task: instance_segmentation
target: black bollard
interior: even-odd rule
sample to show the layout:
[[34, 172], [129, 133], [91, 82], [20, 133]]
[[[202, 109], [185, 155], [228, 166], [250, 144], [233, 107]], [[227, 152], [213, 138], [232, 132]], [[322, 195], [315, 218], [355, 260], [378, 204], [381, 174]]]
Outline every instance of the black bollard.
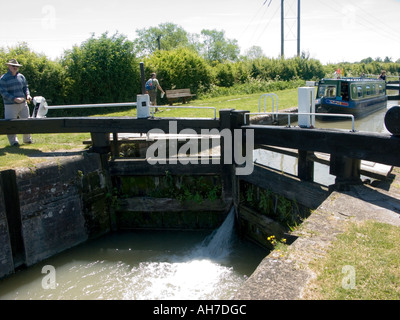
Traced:
[[145, 86], [146, 78], [145, 80], [144, 64], [143, 62], [140, 62], [140, 66], [141, 78], [141, 82], [142, 94], [145, 94], [146, 92]]
[[384, 121], [386, 127], [388, 131], [394, 135], [400, 135], [400, 106], [393, 106], [386, 112]]

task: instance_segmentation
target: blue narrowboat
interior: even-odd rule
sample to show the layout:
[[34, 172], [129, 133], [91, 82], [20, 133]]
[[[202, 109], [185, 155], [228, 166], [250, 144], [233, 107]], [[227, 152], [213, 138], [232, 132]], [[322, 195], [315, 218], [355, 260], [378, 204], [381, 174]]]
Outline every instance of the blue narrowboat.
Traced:
[[387, 106], [386, 84], [384, 80], [361, 78], [342, 78], [340, 79], [323, 79], [319, 81], [317, 90], [316, 105], [316, 113], [323, 113], [346, 114], [351, 114], [358, 118], [361, 118]]

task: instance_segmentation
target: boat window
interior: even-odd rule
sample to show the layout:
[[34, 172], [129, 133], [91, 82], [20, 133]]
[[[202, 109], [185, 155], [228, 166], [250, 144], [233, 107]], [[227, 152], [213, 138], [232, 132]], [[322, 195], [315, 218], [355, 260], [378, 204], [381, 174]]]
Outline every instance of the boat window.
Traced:
[[373, 87], [372, 92], [373, 90], [373, 94], [378, 95], [379, 95], [380, 91], [379, 93], [379, 86], [376, 84], [374, 84]]
[[349, 101], [349, 84], [347, 82], [343, 82], [341, 85], [341, 94], [342, 100], [347, 101]]
[[323, 85], [325, 86], [320, 86], [318, 92], [318, 96], [319, 98], [323, 97], [332, 98], [336, 98], [336, 86], [334, 85]]
[[355, 84], [351, 84], [351, 99], [354, 100], [362, 99], [366, 97], [385, 94], [384, 93], [384, 84], [372, 83], [365, 84], [359, 83]]
[[363, 87], [361, 86], [357, 86], [357, 96], [358, 98], [362, 98], [363, 96]]
[[351, 87], [351, 96], [352, 100], [357, 100], [361, 98], [363, 98], [364, 94], [363, 86], [360, 84], [352, 84]]
[[351, 95], [352, 99], [357, 99], [357, 89], [355, 85], [351, 85]]

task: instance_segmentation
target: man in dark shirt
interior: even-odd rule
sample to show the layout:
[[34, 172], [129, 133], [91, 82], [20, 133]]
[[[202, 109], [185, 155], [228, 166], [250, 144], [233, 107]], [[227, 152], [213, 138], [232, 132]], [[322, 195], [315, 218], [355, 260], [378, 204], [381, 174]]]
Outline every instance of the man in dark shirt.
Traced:
[[386, 72], [384, 69], [381, 73], [381, 75], [377, 78], [384, 81], [386, 81]]
[[[28, 88], [27, 80], [19, 71], [20, 64], [15, 59], [11, 59], [6, 65], [8, 66], [8, 72], [0, 77], [0, 94], [2, 95], [5, 109], [4, 114], [5, 119], [29, 118], [29, 108], [26, 102], [31, 100], [30, 92]], [[16, 134], [9, 134], [8, 138], [11, 146], [19, 146], [18, 138]], [[31, 134], [24, 134], [23, 139], [24, 143], [32, 143]]]

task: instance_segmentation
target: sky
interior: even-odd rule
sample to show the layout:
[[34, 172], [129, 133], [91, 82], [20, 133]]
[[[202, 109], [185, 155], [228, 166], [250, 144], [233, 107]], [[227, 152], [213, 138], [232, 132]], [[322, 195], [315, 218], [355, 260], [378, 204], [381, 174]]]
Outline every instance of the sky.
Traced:
[[[0, 47], [5, 48], [24, 42], [35, 52], [44, 54], [52, 60], [62, 56], [64, 52], [88, 39], [94, 33], [96, 38], [105, 32], [123, 34], [130, 40], [134, 40], [137, 36], [136, 30], [146, 28], [168, 22], [174, 23], [190, 33], [199, 33], [204, 29], [224, 30], [227, 39], [236, 39], [243, 55], [251, 46], [260, 46], [267, 57], [276, 58], [281, 55], [281, 0], [107, 0], [21, 0], [13, 3], [2, 1], [0, 5]], [[368, 57], [377, 58], [389, 57], [394, 61], [400, 59], [400, 0], [301, 0], [301, 24], [300, 41], [301, 51], [308, 53], [310, 57], [320, 60], [323, 64], [347, 61], [356, 62]], [[297, 52], [297, 0], [284, 0], [285, 57], [294, 57]]]

